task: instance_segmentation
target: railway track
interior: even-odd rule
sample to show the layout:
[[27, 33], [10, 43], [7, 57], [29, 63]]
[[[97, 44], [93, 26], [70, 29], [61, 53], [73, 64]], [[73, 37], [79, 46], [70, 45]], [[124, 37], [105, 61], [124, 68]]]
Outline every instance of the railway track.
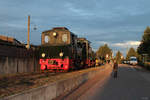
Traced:
[[44, 84], [49, 81], [50, 78], [57, 75], [64, 74], [62, 73], [55, 72], [43, 71], [45, 72], [40, 72], [32, 73], [26, 74], [28, 73], [22, 74], [13, 75], [11, 76], [12, 75], [1, 77], [0, 78], [0, 97], [1, 97], [9, 95], [13, 93], [18, 93], [19, 91], [23, 91], [27, 89], [36, 87]]
[[6, 76], [0, 77], [0, 98], [6, 96], [22, 92], [23, 91], [38, 87], [43, 85], [46, 84], [53, 82], [55, 82], [59, 80], [64, 79], [68, 77], [70, 77], [78, 74], [85, 73], [91, 70], [97, 70], [98, 68], [99, 67], [95, 68], [97, 67], [93, 68], [83, 69], [74, 71], [59, 73], [61, 72], [54, 72], [48, 71], [29, 73], [19, 74]]

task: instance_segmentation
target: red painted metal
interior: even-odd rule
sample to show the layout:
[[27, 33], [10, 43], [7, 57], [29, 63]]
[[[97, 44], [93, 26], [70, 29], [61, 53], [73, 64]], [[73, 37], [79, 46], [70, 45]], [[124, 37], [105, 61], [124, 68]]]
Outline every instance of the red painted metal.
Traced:
[[86, 62], [86, 64], [89, 68], [91, 66], [90, 59], [87, 59]]
[[73, 66], [72, 61], [72, 60], [68, 58], [64, 59], [40, 59], [40, 62], [39, 62], [41, 66], [41, 70], [50, 69], [55, 70], [53, 69], [60, 70], [58, 69], [65, 70], [69, 70], [69, 68], [73, 67], [72, 64]]
[[86, 65], [89, 67], [91, 67], [95, 65], [95, 61], [88, 59], [86, 61]]

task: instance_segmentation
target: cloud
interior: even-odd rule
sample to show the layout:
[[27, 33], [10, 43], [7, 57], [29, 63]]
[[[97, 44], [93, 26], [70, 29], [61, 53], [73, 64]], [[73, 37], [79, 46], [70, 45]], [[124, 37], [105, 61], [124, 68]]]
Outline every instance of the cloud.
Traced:
[[118, 50], [124, 54], [124, 56], [125, 56], [127, 49], [132, 47], [136, 49], [139, 45], [140, 43], [140, 41], [132, 41], [120, 42], [116, 42], [102, 41], [94, 41], [92, 44], [92, 45], [94, 48], [95, 46], [94, 51], [98, 50], [99, 47], [104, 45], [105, 44], [106, 44], [112, 49], [114, 53], [118, 51]]
[[19, 40], [25, 41], [27, 36], [26, 37], [27, 31], [27, 17], [30, 13], [31, 17], [31, 28], [35, 25], [37, 26], [37, 30], [35, 31], [31, 29], [31, 43], [36, 44], [40, 44], [41, 39], [40, 35], [42, 31], [51, 29], [51, 28], [59, 26], [64, 26], [68, 28], [73, 32], [79, 36], [85, 37], [92, 42], [92, 47], [95, 48], [94, 50], [98, 49], [102, 44], [108, 44], [114, 51], [118, 50], [125, 51], [125, 46], [134, 46], [136, 47], [138, 43], [135, 41], [140, 41], [144, 30], [149, 24], [150, 9], [149, 4], [150, 4], [150, 0], [114, 0], [116, 1], [108, 0], [52, 0], [14, 0], [16, 1], [8, 0], [2, 0], [0, 4], [0, 20], [1, 24], [0, 25], [0, 34], [6, 35], [10, 35], [15, 37]]
[[65, 5], [66, 9], [67, 7], [69, 11], [77, 16], [92, 16], [94, 14], [92, 13], [91, 13], [87, 11], [86, 11], [83, 9], [75, 7], [72, 3], [66, 3]]
[[120, 43], [116, 43], [112, 44], [112, 46], [117, 47], [125, 48], [130, 47], [135, 47], [140, 46], [138, 45], [142, 42], [138, 41], [128, 41], [126, 42]]
[[98, 45], [109, 44], [108, 42], [104, 41], [97, 41], [94, 43], [100, 44]]

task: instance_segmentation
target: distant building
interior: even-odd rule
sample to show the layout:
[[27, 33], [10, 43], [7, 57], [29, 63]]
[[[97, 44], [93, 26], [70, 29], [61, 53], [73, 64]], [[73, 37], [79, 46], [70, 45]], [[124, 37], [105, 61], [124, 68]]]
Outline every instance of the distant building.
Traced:
[[8, 37], [6, 36], [0, 35], [0, 44], [5, 45], [14, 45], [23, 46], [25, 44], [23, 44], [19, 41], [12, 37]]

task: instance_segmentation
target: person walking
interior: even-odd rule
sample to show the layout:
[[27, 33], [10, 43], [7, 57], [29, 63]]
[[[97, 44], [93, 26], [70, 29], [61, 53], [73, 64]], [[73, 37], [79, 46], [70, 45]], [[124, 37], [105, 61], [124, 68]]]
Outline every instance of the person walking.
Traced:
[[114, 76], [113, 74], [114, 78], [117, 78], [118, 70], [118, 64], [116, 60], [114, 60], [113, 70], [114, 74]]

